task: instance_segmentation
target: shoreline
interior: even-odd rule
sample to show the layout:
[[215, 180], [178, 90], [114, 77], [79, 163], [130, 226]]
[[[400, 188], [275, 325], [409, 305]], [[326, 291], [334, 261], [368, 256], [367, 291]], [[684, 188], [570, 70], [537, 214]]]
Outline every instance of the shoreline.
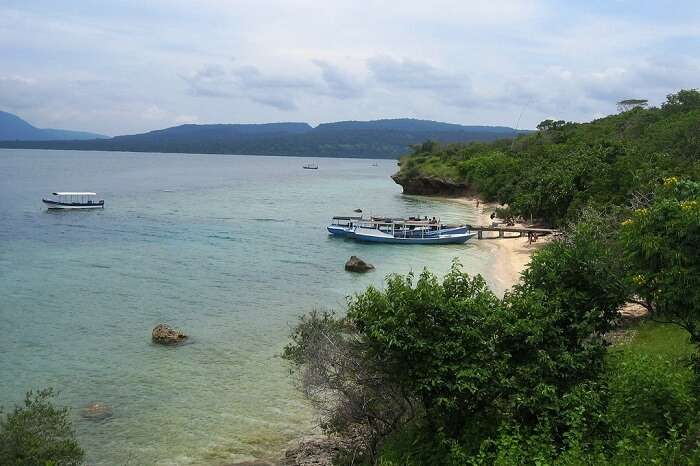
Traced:
[[[529, 245], [527, 238], [514, 238], [475, 240], [479, 247], [494, 258], [491, 277], [496, 283], [498, 292], [502, 294], [520, 281], [521, 275], [530, 262], [531, 254], [541, 248], [550, 240], [552, 236], [546, 236]], [[490, 225], [493, 221], [489, 216], [499, 205], [495, 203], [484, 202], [477, 197], [461, 197], [457, 198], [444, 198], [447, 200], [476, 208], [479, 225]], [[520, 226], [524, 224], [515, 224]], [[478, 207], [474, 204], [478, 203]]]
[[[538, 239], [536, 243], [528, 244], [528, 238], [513, 238], [480, 240], [474, 239], [478, 248], [494, 258], [493, 267], [490, 277], [496, 283], [489, 283], [493, 291], [501, 296], [520, 281], [522, 272], [526, 269], [529, 264], [532, 253], [543, 247], [552, 237], [546, 236]], [[343, 439], [321, 433], [311, 433], [296, 440], [292, 440], [282, 454], [281, 464], [285, 466], [318, 465], [331, 465], [333, 456], [343, 443]], [[478, 224], [487, 226], [493, 222], [489, 215], [499, 206], [494, 203], [485, 203], [476, 197], [463, 197], [455, 198], [445, 197], [444, 200], [471, 206], [476, 209]], [[269, 463], [242, 463], [234, 466], [262, 466]], [[475, 205], [478, 200], [479, 208]]]

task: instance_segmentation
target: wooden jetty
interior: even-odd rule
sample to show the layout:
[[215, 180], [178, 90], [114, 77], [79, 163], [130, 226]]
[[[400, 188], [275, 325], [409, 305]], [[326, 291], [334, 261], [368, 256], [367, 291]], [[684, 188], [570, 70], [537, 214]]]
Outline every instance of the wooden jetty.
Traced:
[[[497, 226], [471, 226], [471, 231], [476, 231], [478, 240], [485, 239], [520, 238], [521, 237], [530, 235], [543, 236], [551, 234], [553, 235], [560, 234], [559, 230], [555, 229], [521, 226]], [[484, 232], [498, 232], [498, 236], [492, 235], [484, 235]], [[508, 235], [505, 233], [511, 233]]]

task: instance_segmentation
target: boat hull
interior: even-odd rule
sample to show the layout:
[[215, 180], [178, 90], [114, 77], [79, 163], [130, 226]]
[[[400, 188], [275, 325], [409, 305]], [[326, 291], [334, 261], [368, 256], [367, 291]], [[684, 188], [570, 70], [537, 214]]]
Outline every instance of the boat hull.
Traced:
[[373, 230], [367, 231], [360, 231], [359, 229], [354, 232], [353, 238], [357, 241], [371, 243], [398, 244], [416, 244], [433, 245], [456, 244], [462, 244], [477, 235], [474, 233], [466, 233], [444, 234], [420, 237], [396, 237], [392, 235]]
[[46, 205], [47, 209], [56, 210], [81, 210], [96, 209], [100, 209], [104, 208], [104, 202], [87, 204], [79, 203], [63, 203], [51, 200], [43, 199], [42, 198], [42, 202]]
[[349, 237], [353, 236], [354, 232], [353, 228], [334, 225], [329, 225], [327, 229], [330, 235], [340, 237]]

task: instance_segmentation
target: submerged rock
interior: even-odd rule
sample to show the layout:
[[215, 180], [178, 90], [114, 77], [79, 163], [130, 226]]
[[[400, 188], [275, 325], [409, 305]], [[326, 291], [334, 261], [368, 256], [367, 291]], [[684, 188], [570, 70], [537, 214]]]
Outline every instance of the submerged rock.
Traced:
[[345, 270], [352, 272], [363, 273], [374, 269], [374, 266], [353, 255], [345, 264]]
[[104, 403], [98, 402], [92, 402], [83, 408], [81, 414], [84, 419], [95, 421], [103, 420], [112, 417], [113, 413], [112, 408], [108, 405]]
[[188, 337], [188, 336], [178, 330], [174, 329], [169, 326], [165, 324], [159, 324], [153, 329], [152, 334], [152, 341], [158, 344], [169, 345], [180, 344], [184, 342]]

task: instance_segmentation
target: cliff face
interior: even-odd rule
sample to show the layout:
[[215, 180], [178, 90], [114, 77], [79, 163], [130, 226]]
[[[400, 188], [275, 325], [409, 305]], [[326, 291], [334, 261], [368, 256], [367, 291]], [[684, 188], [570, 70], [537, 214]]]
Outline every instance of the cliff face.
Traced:
[[404, 194], [428, 195], [453, 197], [474, 195], [475, 191], [468, 185], [464, 183], [455, 182], [450, 180], [431, 177], [422, 175], [410, 176], [398, 172], [391, 177], [398, 184], [402, 186]]

